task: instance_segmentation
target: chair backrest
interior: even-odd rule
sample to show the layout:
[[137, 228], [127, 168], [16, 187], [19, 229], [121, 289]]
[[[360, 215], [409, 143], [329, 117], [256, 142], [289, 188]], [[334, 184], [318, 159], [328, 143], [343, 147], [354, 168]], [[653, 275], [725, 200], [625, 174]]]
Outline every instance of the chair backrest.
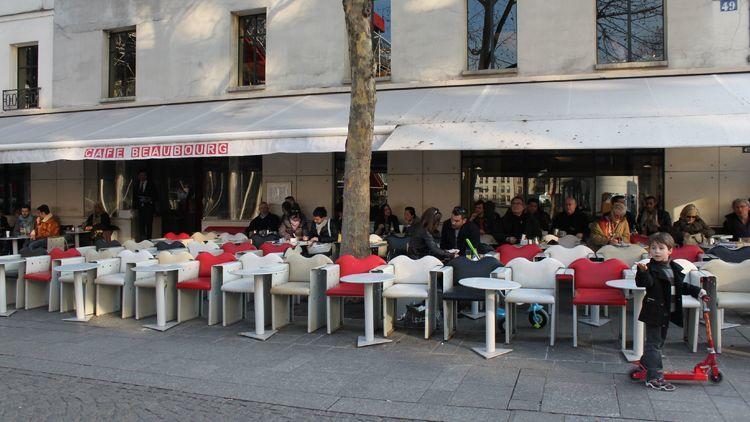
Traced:
[[693, 245], [686, 245], [678, 248], [674, 248], [672, 251], [672, 259], [674, 260], [683, 259], [692, 262], [698, 262], [703, 251], [699, 246]]
[[144, 240], [140, 242], [136, 242], [130, 238], [129, 240], [125, 241], [122, 246], [126, 249], [132, 251], [148, 249], [155, 246], [154, 244], [148, 240]]
[[619, 259], [612, 259], [601, 262], [594, 262], [584, 257], [573, 262], [569, 267], [575, 271], [575, 288], [611, 288], [605, 285], [606, 281], [619, 279], [623, 278], [622, 272], [630, 267]]
[[114, 258], [117, 255], [113, 251], [105, 249], [100, 251], [91, 250], [85, 251], [84, 255], [86, 262], [95, 262], [101, 260]]
[[261, 244], [260, 248], [265, 256], [272, 253], [284, 253], [288, 249], [293, 246], [289, 243], [283, 243], [279, 245], [269, 242]]
[[160, 264], [175, 264], [187, 262], [193, 260], [193, 256], [189, 253], [184, 251], [174, 254], [168, 251], [162, 251], [157, 254], [157, 259]]
[[176, 234], [172, 232], [169, 232], [164, 235], [165, 240], [166, 239], [171, 240], [186, 240], [191, 238], [191, 236], [186, 233], [182, 232], [183, 233]]
[[209, 240], [203, 233], [199, 232], [195, 232], [189, 237], [196, 242], [201, 242], [201, 243], [206, 241]]
[[633, 244], [637, 245], [642, 244], [647, 245], [649, 242], [649, 237], [641, 234], [631, 234], [630, 239], [630, 243]]
[[538, 245], [532, 244], [521, 246], [516, 246], [508, 244], [503, 244], [495, 250], [500, 254], [499, 259], [501, 263], [506, 264], [515, 258], [522, 257], [530, 261], [533, 260], [536, 255], [542, 251]]
[[375, 234], [370, 234], [369, 237], [369, 242], [372, 243], [378, 243], [383, 241], [383, 238]]
[[63, 235], [58, 237], [51, 237], [47, 238], [47, 250], [51, 252], [54, 249], [65, 249], [66, 245], [65, 239]]
[[80, 257], [81, 255], [77, 249], [73, 248], [67, 250], [63, 250], [59, 248], [55, 248], [49, 251], [49, 255], [51, 260], [63, 259], [65, 258]]
[[717, 246], [712, 248], [708, 252], [711, 254], [716, 256], [722, 260], [726, 262], [735, 263], [740, 263], [746, 260], [750, 259], [750, 247], [746, 246], [738, 249], [730, 249], [723, 246]]
[[436, 267], [442, 266], [442, 262], [435, 257], [429, 255], [415, 260], [403, 255], [392, 259], [387, 264], [394, 266], [395, 283], [412, 284], [425, 284], [429, 283], [430, 277], [430, 271]]
[[219, 255], [214, 255], [208, 252], [202, 252], [197, 255], [196, 260], [200, 261], [199, 270], [199, 277], [210, 277], [212, 268], [215, 265], [231, 262], [236, 260], [234, 255], [230, 253], [223, 253]]
[[206, 243], [196, 242], [192, 242], [187, 245], [188, 250], [193, 257], [197, 257], [198, 253], [205, 252], [215, 251], [220, 249], [216, 243], [212, 241], [207, 241]]
[[229, 234], [231, 233], [224, 232], [220, 234], [219, 233], [218, 238], [221, 240], [225, 242], [245, 242], [249, 240], [247, 236], [243, 233]]
[[375, 255], [370, 255], [364, 258], [360, 259], [348, 254], [340, 257], [336, 262], [340, 268], [340, 277], [353, 274], [366, 273], [377, 267], [386, 263], [383, 259]]
[[125, 273], [129, 263], [135, 263], [149, 260], [153, 259], [153, 255], [147, 251], [143, 250], [144, 251], [135, 252], [128, 250], [124, 250], [119, 253], [118, 256], [120, 259], [120, 273]]
[[296, 282], [310, 282], [310, 271], [314, 268], [329, 264], [333, 264], [333, 261], [325, 255], [314, 255], [309, 258], [303, 256], [295, 253], [287, 255], [284, 259], [289, 265], [289, 281]]
[[731, 292], [750, 293], [750, 259], [739, 263], [732, 263], [719, 260], [713, 260], [706, 263], [701, 269], [709, 272], [716, 276], [716, 285], [717, 291], [724, 292]]
[[178, 249], [182, 249], [186, 247], [185, 244], [179, 241], [160, 241], [156, 243], [156, 247], [157, 251], [166, 250]]
[[581, 239], [574, 235], [570, 234], [566, 234], [565, 236], [560, 237], [557, 241], [558, 245], [562, 246], [566, 248], [573, 248], [581, 244]]
[[240, 263], [241, 262], [244, 269], [254, 268], [284, 263], [283, 257], [275, 254], [271, 255], [258, 256], [254, 254], [246, 254], [239, 258]]
[[392, 258], [398, 256], [407, 254], [407, 248], [410, 238], [406, 236], [401, 237], [390, 235], [386, 239], [388, 246], [388, 256]]
[[235, 253], [239, 252], [246, 251], [256, 250], [255, 246], [252, 243], [248, 242], [237, 244], [231, 243], [226, 243], [221, 246], [221, 249], [225, 252], [231, 253]]
[[457, 286], [459, 279], [474, 277], [489, 277], [491, 272], [502, 266], [498, 260], [493, 257], [486, 256], [476, 261], [469, 259], [464, 256], [459, 256], [450, 261], [445, 265], [453, 268], [453, 284]]
[[605, 260], [613, 259], [617, 259], [624, 262], [630, 266], [642, 259], [647, 252], [644, 248], [638, 245], [629, 245], [626, 247], [620, 247], [612, 245], [605, 245], [596, 252], [603, 256]]
[[522, 257], [518, 257], [510, 261], [506, 266], [512, 269], [512, 280], [520, 283], [523, 288], [544, 289], [554, 289], [556, 282], [556, 272], [565, 267], [562, 263], [553, 258], [549, 258], [539, 261], [530, 261]]
[[572, 248], [568, 248], [561, 245], [552, 245], [543, 253], [550, 258], [553, 258], [560, 262], [567, 267], [573, 262], [582, 258], [586, 258], [595, 252], [585, 245], [579, 245]]
[[682, 267], [685, 275], [684, 281], [690, 284], [696, 285], [700, 286], [700, 277], [699, 273], [695, 273], [694, 271], [698, 270], [694, 263], [685, 259], [680, 258], [676, 259], [673, 259], [674, 262]]

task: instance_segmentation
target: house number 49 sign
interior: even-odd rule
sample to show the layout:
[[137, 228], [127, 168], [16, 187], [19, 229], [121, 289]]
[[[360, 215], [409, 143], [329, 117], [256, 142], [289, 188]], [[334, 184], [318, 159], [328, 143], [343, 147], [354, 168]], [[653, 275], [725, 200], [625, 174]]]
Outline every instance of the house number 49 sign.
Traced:
[[730, 12], [737, 11], [738, 1], [739, 0], [720, 0], [720, 10], [723, 12]]

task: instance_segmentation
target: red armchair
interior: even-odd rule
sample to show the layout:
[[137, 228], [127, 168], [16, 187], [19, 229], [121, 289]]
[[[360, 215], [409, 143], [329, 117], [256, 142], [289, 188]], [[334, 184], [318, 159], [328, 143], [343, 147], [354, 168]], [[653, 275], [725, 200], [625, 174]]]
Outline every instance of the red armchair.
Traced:
[[263, 252], [263, 256], [273, 253], [284, 253], [287, 249], [292, 248], [292, 245], [288, 243], [284, 243], [279, 245], [277, 245], [271, 242], [265, 242], [259, 247]]
[[223, 264], [235, 261], [235, 256], [230, 253], [223, 253], [220, 255], [214, 255], [208, 252], [202, 252], [197, 255], [196, 259], [199, 263], [198, 278], [178, 282], [176, 286], [178, 293], [178, 322], [182, 322], [199, 317], [202, 313], [202, 297], [204, 291], [208, 296], [208, 325], [213, 325], [218, 323], [221, 315], [221, 287], [219, 283], [220, 278], [212, 274], [215, 265]]
[[687, 245], [675, 248], [671, 256], [672, 259], [684, 259], [689, 261], [693, 263], [701, 261], [701, 257], [704, 253], [702, 249], [696, 245]]
[[183, 232], [183, 233], [176, 234], [172, 232], [169, 232], [164, 235], [165, 240], [166, 239], [171, 240], [186, 240], [192, 238], [188, 234]]
[[569, 267], [574, 273], [573, 287], [574, 291], [573, 304], [573, 346], [577, 348], [577, 326], [578, 322], [577, 305], [592, 305], [617, 306], [621, 308], [621, 314], [622, 348], [625, 349], [625, 330], [627, 301], [621, 290], [606, 286], [606, 281], [625, 278], [625, 271], [630, 268], [623, 262], [617, 259], [612, 259], [602, 262], [595, 262], [585, 258], [581, 258], [573, 262]]
[[238, 252], [251, 251], [257, 250], [255, 246], [250, 242], [245, 242], [238, 244], [233, 243], [229, 242], [222, 245], [221, 248], [225, 253], [229, 253], [234, 254], [238, 253]]
[[[23, 304], [26, 309], [30, 309], [44, 306], [48, 306], [50, 312], [59, 310], [60, 304], [60, 283], [57, 274], [52, 273], [52, 265], [57, 260], [82, 256], [80, 252], [73, 248], [64, 251], [58, 248], [54, 248], [46, 255], [31, 257], [26, 258], [24, 263], [19, 266], [19, 274], [18, 279], [24, 281], [22, 286], [19, 282], [17, 285], [19, 289], [23, 289]], [[16, 306], [22, 306], [18, 302]]]
[[[364, 286], [360, 284], [341, 282], [339, 278], [352, 274], [366, 273], [386, 263], [383, 259], [375, 255], [371, 255], [361, 259], [356, 258], [351, 255], [344, 255], [339, 258], [335, 264], [322, 267], [319, 271], [325, 271], [324, 275], [327, 288], [326, 292], [327, 314], [327, 331], [329, 335], [343, 324], [344, 306], [343, 298], [348, 297], [364, 297]], [[375, 297], [375, 303], [380, 303], [380, 297]], [[376, 321], [380, 318], [376, 317]]]
[[503, 244], [496, 249], [496, 251], [499, 255], [498, 260], [504, 265], [511, 261], [512, 259], [520, 257], [526, 258], [527, 260], [532, 261], [542, 250], [538, 245], [532, 244], [522, 246], [518, 246], [507, 244]]

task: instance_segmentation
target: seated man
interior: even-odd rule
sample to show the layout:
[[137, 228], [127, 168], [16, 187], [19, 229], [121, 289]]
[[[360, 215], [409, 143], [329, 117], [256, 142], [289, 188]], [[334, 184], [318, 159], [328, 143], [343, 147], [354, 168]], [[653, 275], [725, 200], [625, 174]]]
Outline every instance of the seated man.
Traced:
[[270, 212], [269, 206], [267, 202], [261, 202], [259, 206], [259, 213], [256, 217], [252, 219], [245, 231], [246, 236], [250, 237], [250, 235], [254, 232], [268, 231], [273, 232], [277, 231], [281, 222], [280, 217]]
[[455, 207], [452, 211], [451, 218], [444, 223], [442, 229], [440, 247], [445, 250], [458, 250], [459, 256], [466, 256], [468, 247], [466, 242], [467, 238], [475, 248], [479, 248], [480, 242], [480, 235], [478, 227], [468, 221], [468, 211], [461, 207]]
[[406, 206], [404, 212], [404, 222], [403, 227], [404, 225], [403, 234], [410, 235], [414, 228], [419, 224], [419, 220], [416, 216], [416, 210], [410, 206]]
[[495, 236], [500, 243], [518, 244], [524, 234], [528, 238], [542, 238], [542, 232], [538, 220], [532, 215], [526, 212], [524, 200], [520, 196], [516, 196], [511, 201], [511, 206], [500, 221], [499, 237]]
[[567, 234], [574, 235], [581, 239], [582, 239], [588, 234], [589, 216], [579, 209], [577, 205], [577, 201], [572, 197], [567, 197], [565, 200], [565, 207], [564, 211], [560, 212], [555, 215], [551, 226], [552, 230], [558, 230], [563, 231]]
[[644, 206], [638, 216], [636, 221], [636, 225], [635, 229], [641, 234], [648, 236], [657, 232], [662, 232], [669, 233], [672, 225], [671, 218], [668, 212], [658, 208], [658, 200], [653, 196], [647, 196], [644, 201]]
[[749, 214], [750, 210], [750, 200], [738, 198], [732, 202], [733, 213], [726, 215], [723, 228], [726, 234], [731, 234], [735, 240], [750, 237], [750, 218]]
[[541, 208], [539, 199], [532, 197], [527, 200], [527, 205], [526, 212], [531, 215], [535, 217], [539, 223], [542, 230], [545, 231], [549, 231], [551, 224], [551, 219], [548, 213]]
[[20, 210], [20, 214], [17, 218], [14, 228], [14, 236], [24, 235], [28, 235], [34, 230], [35, 224], [35, 219], [31, 212], [30, 205], [26, 205], [28, 204], [22, 206]]
[[25, 248], [28, 251], [32, 251], [47, 248], [47, 239], [50, 237], [54, 237], [59, 236], [61, 227], [56, 217], [54, 217], [49, 208], [45, 203], [37, 208], [38, 216], [35, 223], [36, 227], [32, 231], [30, 235], [31, 240]]

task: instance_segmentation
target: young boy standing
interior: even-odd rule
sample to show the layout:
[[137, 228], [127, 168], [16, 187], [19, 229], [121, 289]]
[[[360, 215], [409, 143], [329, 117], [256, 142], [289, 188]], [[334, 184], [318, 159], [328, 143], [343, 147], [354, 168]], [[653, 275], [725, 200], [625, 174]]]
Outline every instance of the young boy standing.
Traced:
[[645, 324], [645, 341], [644, 352], [640, 360], [641, 364], [647, 369], [646, 386], [658, 390], [673, 391], [675, 387], [664, 379], [662, 361], [662, 349], [665, 342], [670, 321], [679, 326], [683, 325], [682, 306], [682, 294], [689, 294], [694, 297], [699, 298], [706, 294], [705, 290], [685, 282], [685, 274], [681, 266], [670, 260], [670, 256], [675, 246], [675, 242], [671, 235], [659, 231], [649, 236], [650, 258], [649, 264], [637, 264], [636, 285], [646, 289], [642, 310], [638, 319]]

